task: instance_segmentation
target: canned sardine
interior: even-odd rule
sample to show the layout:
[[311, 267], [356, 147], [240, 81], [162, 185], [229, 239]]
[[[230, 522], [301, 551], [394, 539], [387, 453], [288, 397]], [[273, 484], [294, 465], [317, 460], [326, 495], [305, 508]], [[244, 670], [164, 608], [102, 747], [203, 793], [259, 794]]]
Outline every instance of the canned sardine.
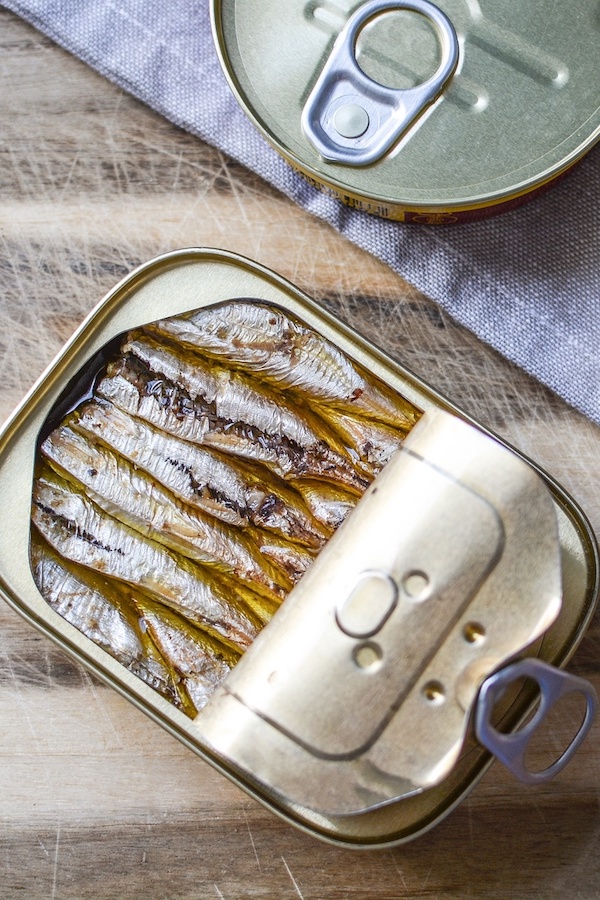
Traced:
[[[586, 519], [558, 485], [528, 461], [459, 415], [457, 410], [272, 272], [230, 253], [194, 249], [166, 255], [139, 268], [101, 302], [4, 429], [0, 446], [3, 490], [0, 557], [3, 594], [19, 613], [265, 804], [316, 836], [348, 846], [383, 845], [413, 838], [444, 816], [470, 790], [494, 754], [525, 782], [547, 779], [566, 763], [587, 731], [596, 705], [592, 687], [562, 670], [593, 613], [597, 595], [597, 551]], [[528, 740], [555, 700], [572, 691], [584, 696], [584, 725], [560, 759], [543, 772], [530, 772], [524, 761]], [[542, 705], [525, 730], [518, 727], [535, 699], [536, 684]]]
[[349, 205], [394, 220], [435, 224], [465, 221], [509, 209], [540, 192], [581, 158], [598, 139], [600, 124], [598, 27], [593, 0], [578, 4], [576, 16], [570, 8], [539, 0], [524, 5], [514, 0], [480, 6], [459, 0], [403, 0], [346, 0], [336, 4], [300, 1], [287, 4], [285, 16], [274, 1], [262, 3], [258, 10], [235, 0], [212, 0], [214, 34], [223, 69], [242, 108], [279, 153], [314, 184], [332, 192]]

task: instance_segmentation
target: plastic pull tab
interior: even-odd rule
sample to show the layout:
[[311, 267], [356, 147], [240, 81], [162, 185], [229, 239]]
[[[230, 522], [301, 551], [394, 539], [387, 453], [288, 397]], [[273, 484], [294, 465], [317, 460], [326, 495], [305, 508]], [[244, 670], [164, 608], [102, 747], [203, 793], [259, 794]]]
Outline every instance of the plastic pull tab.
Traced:
[[[359, 8], [350, 18], [338, 37], [331, 53], [304, 107], [301, 123], [305, 135], [325, 160], [355, 166], [364, 166], [380, 159], [427, 106], [434, 101], [454, 72], [458, 61], [458, 41], [454, 27], [446, 15], [428, 0], [371, 0]], [[367, 76], [359, 67], [355, 53], [356, 40], [361, 29], [368, 20], [381, 13], [392, 10], [407, 10], [422, 14], [435, 26], [440, 41], [441, 61], [436, 72], [423, 83], [409, 89], [394, 89], [379, 84]]]
[[[521, 781], [528, 784], [535, 784], [548, 781], [561, 771], [576, 752], [590, 728], [596, 711], [597, 697], [594, 688], [588, 681], [558, 669], [535, 658], [529, 658], [508, 666], [486, 679], [481, 688], [476, 710], [475, 727], [476, 735], [481, 744], [493, 754]], [[531, 772], [525, 764], [525, 754], [531, 740], [552, 707], [564, 696], [571, 693], [582, 693], [586, 703], [586, 711], [582, 724], [569, 745], [555, 762], [540, 772]], [[490, 722], [495, 705], [510, 684], [522, 677], [530, 677], [538, 684], [541, 695], [539, 706], [533, 717], [524, 727], [513, 733], [505, 734], [498, 731]]]

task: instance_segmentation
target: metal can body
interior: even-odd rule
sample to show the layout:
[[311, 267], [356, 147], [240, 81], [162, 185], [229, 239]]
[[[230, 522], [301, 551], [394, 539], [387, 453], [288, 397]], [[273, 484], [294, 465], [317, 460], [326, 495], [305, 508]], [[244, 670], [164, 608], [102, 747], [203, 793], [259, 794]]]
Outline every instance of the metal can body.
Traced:
[[[371, 3], [315, 4], [293, 3], [282, 17], [278, 4], [265, 3], [258, 12], [232, 0], [213, 0], [214, 31], [222, 65], [233, 90], [246, 113], [278, 151], [313, 183], [330, 191], [349, 205], [394, 220], [431, 224], [466, 221], [513, 208], [550, 185], [588, 151], [599, 137], [600, 111], [598, 104], [598, 32], [593, 3], [578, 5], [577, 14], [541, 0], [526, 6], [512, 1], [492, 8], [450, 0], [418, 10], [411, 4], [381, 4], [382, 11], [367, 17], [341, 63], [330, 71], [332, 84], [351, 71], [338, 96], [319, 87], [339, 50], [334, 42]], [[382, 124], [386, 105], [399, 110], [414, 91], [435, 78], [436, 68], [445, 57], [438, 25], [427, 18], [436, 10], [449, 22], [455, 38], [456, 61], [444, 83], [420, 99], [389, 147], [377, 158], [358, 163], [344, 157]], [[364, 107], [369, 114], [361, 125], [345, 125], [336, 119], [340, 106], [348, 114]], [[326, 130], [324, 142], [314, 142], [306, 129], [307, 115]], [[306, 113], [312, 101], [318, 110]], [[389, 93], [376, 94], [382, 84]]]
[[[168, 254], [145, 265], [121, 282], [90, 315], [5, 427], [0, 444], [3, 502], [0, 507], [0, 574], [3, 595], [16, 610], [63, 649], [120, 692], [200, 756], [204, 758], [279, 815], [317, 837], [346, 846], [381, 846], [414, 838], [445, 816], [473, 787], [492, 759], [469, 727], [458, 760], [439, 783], [397, 801], [355, 815], [316, 812], [266, 788], [262, 782], [222, 755], [204, 736], [200, 724], [167, 701], [53, 611], [43, 599], [33, 579], [29, 556], [31, 494], [40, 436], [59, 399], [79, 394], [82, 371], [128, 330], [198, 308], [199, 296], [206, 307], [239, 297], [255, 298], [296, 317], [422, 412], [461, 414], [455, 407], [325, 312], [288, 282], [260, 266], [229, 253], [209, 250], [189, 250]], [[563, 666], [574, 651], [595, 609], [598, 583], [597, 552], [594, 538], [582, 513], [558, 485], [530, 464], [547, 488], [556, 516], [561, 562], [560, 575], [562, 606], [556, 619], [526, 652], [548, 664]], [[515, 730], [531, 704], [531, 696], [524, 692], [509, 696], [502, 713], [504, 727]], [[352, 633], [355, 611], [350, 610], [351, 622], [343, 626]], [[474, 629], [467, 639], [476, 645], [478, 633]]]

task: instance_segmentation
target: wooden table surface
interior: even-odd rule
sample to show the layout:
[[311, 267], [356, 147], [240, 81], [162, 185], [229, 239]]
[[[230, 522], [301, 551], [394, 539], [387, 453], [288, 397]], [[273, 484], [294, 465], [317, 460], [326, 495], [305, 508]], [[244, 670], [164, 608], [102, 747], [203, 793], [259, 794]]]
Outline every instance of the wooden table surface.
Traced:
[[[443, 898], [449, 897], [600, 898], [600, 725], [596, 725], [573, 763], [553, 783], [533, 789], [522, 786], [495, 764], [463, 805], [425, 837], [396, 849], [362, 852], [337, 849], [294, 830], [242, 793], [115, 693], [95, 680], [0, 602], [0, 896], [8, 898], [305, 898]], [[75, 60], [7, 11], [0, 10], [0, 267], [2, 271], [0, 313], [1, 416], [6, 417], [89, 310], [118, 279], [142, 261], [166, 250], [187, 246], [213, 246], [238, 251], [279, 271], [482, 421], [542, 463], [582, 503], [597, 531], [600, 526], [600, 430], [460, 327], [425, 296], [219, 152], [174, 127]], [[595, 622], [570, 666], [599, 685], [600, 632]]]

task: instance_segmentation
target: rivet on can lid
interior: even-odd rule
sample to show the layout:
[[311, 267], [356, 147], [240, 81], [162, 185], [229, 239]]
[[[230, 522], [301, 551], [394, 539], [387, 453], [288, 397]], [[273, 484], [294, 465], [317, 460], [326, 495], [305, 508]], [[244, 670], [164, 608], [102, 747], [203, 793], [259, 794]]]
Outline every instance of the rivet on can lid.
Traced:
[[349, 103], [339, 108], [334, 115], [333, 120], [333, 124], [337, 132], [343, 137], [350, 139], [362, 136], [366, 131], [369, 125], [369, 117], [365, 109], [360, 105], [353, 103]]

